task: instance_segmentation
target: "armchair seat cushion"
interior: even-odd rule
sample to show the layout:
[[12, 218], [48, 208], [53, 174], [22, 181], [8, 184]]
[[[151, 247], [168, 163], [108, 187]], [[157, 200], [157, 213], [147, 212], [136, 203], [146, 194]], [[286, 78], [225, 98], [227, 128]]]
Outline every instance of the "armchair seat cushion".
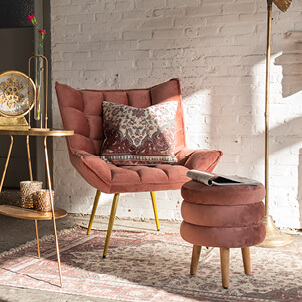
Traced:
[[162, 165], [150, 166], [114, 166], [110, 167], [111, 171], [112, 179], [111, 190], [114, 192], [139, 192], [150, 191], [173, 190], [180, 189], [182, 185], [187, 179], [186, 174], [188, 170], [186, 167], [178, 165], [171, 166], [170, 164], [160, 164]]
[[[188, 148], [186, 153], [184, 150], [180, 152], [181, 156], [175, 155], [180, 160], [175, 165], [163, 164], [152, 166], [139, 165], [133, 166], [117, 166], [111, 163], [105, 163], [99, 156], [95, 156], [87, 153], [83, 153], [75, 155], [71, 155], [71, 162], [79, 173], [93, 186], [103, 192], [108, 193], [137, 192], [171, 190], [180, 189], [183, 183], [188, 181], [186, 174], [190, 168], [191, 156], [196, 157], [196, 153]], [[198, 150], [200, 159], [202, 160], [202, 170], [211, 171], [221, 157], [221, 152], [213, 150]], [[188, 167], [186, 164], [188, 161]]]

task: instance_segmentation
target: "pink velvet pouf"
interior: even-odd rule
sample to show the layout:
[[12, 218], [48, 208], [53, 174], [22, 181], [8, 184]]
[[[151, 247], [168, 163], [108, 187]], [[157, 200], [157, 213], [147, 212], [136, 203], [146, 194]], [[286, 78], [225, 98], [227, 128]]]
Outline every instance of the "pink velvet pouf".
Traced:
[[229, 288], [229, 248], [241, 248], [243, 258], [245, 273], [249, 275], [251, 271], [250, 264], [250, 256], [249, 247], [261, 243], [265, 238], [266, 232], [263, 220], [265, 213], [264, 203], [262, 201], [265, 196], [265, 189], [263, 185], [208, 186], [192, 180], [183, 185], [181, 191], [183, 199], [181, 210], [183, 221], [180, 228], [180, 233], [183, 239], [193, 245], [193, 249], [191, 267], [191, 274], [196, 274], [201, 250], [201, 246], [212, 247], [220, 247], [222, 281], [223, 288]]

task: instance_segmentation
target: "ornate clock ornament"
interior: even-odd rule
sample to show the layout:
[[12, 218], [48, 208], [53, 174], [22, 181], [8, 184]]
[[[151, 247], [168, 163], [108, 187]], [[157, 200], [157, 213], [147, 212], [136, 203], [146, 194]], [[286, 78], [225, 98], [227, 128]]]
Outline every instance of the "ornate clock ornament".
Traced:
[[27, 122], [24, 116], [30, 112], [33, 107], [35, 103], [36, 93], [36, 87], [32, 79], [25, 74], [21, 72], [17, 71], [7, 71], [0, 74], [0, 129], [28, 129], [29, 127]]

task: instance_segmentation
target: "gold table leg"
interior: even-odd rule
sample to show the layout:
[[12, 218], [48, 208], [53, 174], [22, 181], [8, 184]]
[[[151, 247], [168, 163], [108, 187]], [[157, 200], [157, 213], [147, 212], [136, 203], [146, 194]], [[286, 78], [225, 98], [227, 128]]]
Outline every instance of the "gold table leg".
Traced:
[[56, 225], [54, 207], [54, 202], [52, 192], [52, 187], [50, 173], [49, 163], [47, 147], [47, 136], [45, 136], [44, 139], [45, 162], [46, 166], [47, 175], [48, 187], [50, 192], [50, 196], [52, 212], [53, 227], [54, 229], [55, 241], [57, 257], [58, 267], [60, 282], [60, 286], [63, 287], [62, 282], [61, 263], [60, 259], [60, 255], [58, 239]]
[[0, 185], [0, 194], [1, 194], [4, 181], [7, 170], [7, 169], [9, 162], [12, 149], [13, 145], [13, 137], [14, 136], [10, 135], [11, 141], [7, 157], [4, 169], [2, 176], [1, 182]]
[[37, 243], [38, 257], [40, 260], [40, 252], [39, 239], [38, 228], [37, 221], [35, 218], [35, 225], [36, 233]]
[[29, 172], [30, 176], [30, 180], [33, 181], [32, 170], [31, 160], [30, 151], [29, 141], [29, 137], [27, 134], [26, 140], [27, 150], [28, 160]]
[[[29, 139], [29, 135], [27, 135], [26, 138], [27, 152], [28, 160], [29, 172], [30, 176], [30, 180], [33, 181], [32, 168], [31, 161], [30, 148]], [[36, 232], [37, 244], [38, 257], [40, 260], [40, 249], [39, 242], [38, 227], [37, 220], [35, 220], [35, 228]]]

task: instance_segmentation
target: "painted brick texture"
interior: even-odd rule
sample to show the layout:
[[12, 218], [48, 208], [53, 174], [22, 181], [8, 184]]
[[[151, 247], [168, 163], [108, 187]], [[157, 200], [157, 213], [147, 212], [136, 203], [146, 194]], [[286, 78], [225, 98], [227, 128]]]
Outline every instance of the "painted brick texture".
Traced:
[[[266, 26], [266, 1], [259, 0], [95, 0], [51, 0], [52, 60], [52, 80], [67, 84], [77, 88], [110, 89], [151, 86], [175, 77], [180, 77], [184, 102], [187, 144], [193, 148], [221, 149], [225, 154], [215, 171], [226, 174], [237, 174], [257, 179], [264, 182], [264, 125]], [[302, 1], [294, 1], [287, 12], [283, 13], [273, 6], [270, 105], [270, 181], [269, 189], [270, 213], [279, 227], [301, 228], [302, 217], [302, 41], [293, 37], [289, 38], [288, 32], [302, 32]], [[54, 142], [54, 181], [58, 205], [73, 213], [91, 213], [95, 190], [85, 183], [69, 163], [65, 140], [57, 138]], [[153, 213], [150, 195], [146, 193], [121, 195], [117, 217], [152, 218]], [[178, 191], [156, 193], [160, 219], [181, 219], [180, 210], [181, 197]], [[108, 215], [111, 207], [112, 196], [103, 194], [97, 211], [98, 215]], [[63, 127], [53, 89], [53, 109], [54, 127]]]

